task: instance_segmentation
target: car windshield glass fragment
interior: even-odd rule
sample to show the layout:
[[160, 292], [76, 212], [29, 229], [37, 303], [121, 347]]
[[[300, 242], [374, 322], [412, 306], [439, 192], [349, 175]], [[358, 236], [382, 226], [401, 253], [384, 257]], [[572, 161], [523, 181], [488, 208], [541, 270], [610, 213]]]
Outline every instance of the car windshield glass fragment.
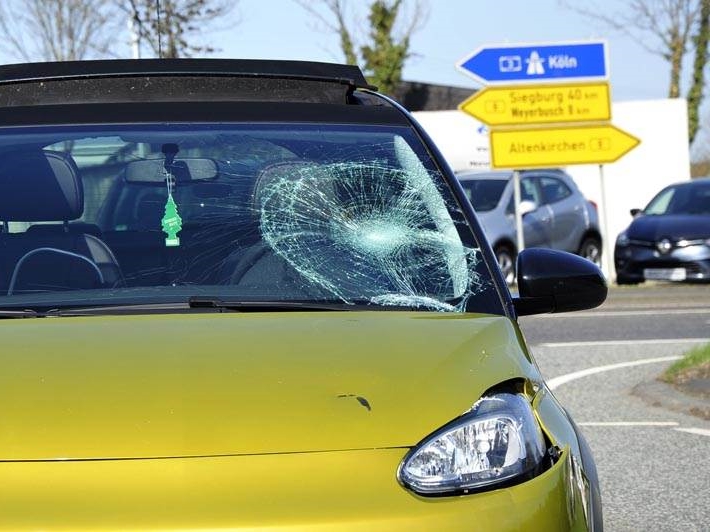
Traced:
[[343, 126], [323, 124], [162, 124], [40, 127], [0, 130], [0, 217], [3, 252], [0, 276], [1, 306], [57, 308], [87, 304], [117, 305], [181, 302], [198, 295], [233, 301], [333, 301], [376, 308], [403, 307], [426, 310], [499, 312], [492, 302], [496, 293], [476, 242], [450, 189], [411, 130], [400, 126]]

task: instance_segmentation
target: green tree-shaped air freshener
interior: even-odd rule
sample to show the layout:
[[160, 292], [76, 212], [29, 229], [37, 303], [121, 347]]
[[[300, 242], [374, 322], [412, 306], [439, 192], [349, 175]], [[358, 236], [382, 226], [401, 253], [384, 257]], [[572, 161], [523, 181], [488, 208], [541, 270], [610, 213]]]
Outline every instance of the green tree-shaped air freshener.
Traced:
[[174, 200], [171, 192], [169, 192], [165, 207], [165, 211], [164, 216], [161, 221], [163, 230], [167, 235], [165, 242], [166, 247], [172, 247], [179, 246], [180, 241], [176, 234], [181, 231], [182, 225], [182, 220], [178, 213], [176, 204]]

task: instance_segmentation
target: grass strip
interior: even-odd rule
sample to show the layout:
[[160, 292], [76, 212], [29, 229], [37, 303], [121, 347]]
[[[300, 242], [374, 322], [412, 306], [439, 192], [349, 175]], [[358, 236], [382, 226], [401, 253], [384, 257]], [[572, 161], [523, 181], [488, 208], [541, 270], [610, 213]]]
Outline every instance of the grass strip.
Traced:
[[670, 366], [661, 377], [661, 380], [671, 383], [680, 384], [692, 378], [706, 378], [710, 373], [710, 343], [691, 348], [681, 359], [680, 359]]

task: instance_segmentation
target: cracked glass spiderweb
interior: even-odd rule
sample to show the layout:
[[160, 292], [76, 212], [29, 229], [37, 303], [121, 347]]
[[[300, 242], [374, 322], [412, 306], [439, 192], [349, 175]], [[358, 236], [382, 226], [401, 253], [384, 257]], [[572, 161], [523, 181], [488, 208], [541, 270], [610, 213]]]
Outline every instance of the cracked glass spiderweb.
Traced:
[[260, 227], [264, 241], [306, 279], [346, 302], [365, 301], [381, 304], [431, 307], [441, 310], [455, 310], [448, 301], [462, 298], [478, 280], [472, 269], [477, 262], [477, 252], [463, 247], [441, 196], [424, 169], [405, 170], [377, 162], [316, 164], [302, 161], [289, 161], [272, 167], [262, 174], [257, 190], [258, 207], [260, 211]]

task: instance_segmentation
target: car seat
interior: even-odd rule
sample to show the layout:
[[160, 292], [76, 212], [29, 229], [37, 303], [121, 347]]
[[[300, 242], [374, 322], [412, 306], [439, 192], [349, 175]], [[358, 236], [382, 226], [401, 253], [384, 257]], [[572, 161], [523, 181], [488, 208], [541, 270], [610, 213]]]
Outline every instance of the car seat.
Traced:
[[[265, 220], [285, 213], [284, 205], [293, 199], [293, 195], [286, 183], [299, 181], [300, 177], [305, 175], [313, 177], [322, 173], [322, 169], [315, 163], [298, 159], [290, 159], [269, 164], [261, 170], [254, 181], [251, 208], [253, 216], [253, 225], [258, 228], [261, 238], [232, 254], [224, 263], [222, 276], [226, 284], [239, 285], [247, 290], [254, 289], [261, 296], [268, 294], [281, 298], [312, 298], [316, 295], [324, 297], [322, 290], [308, 282], [300, 275], [296, 258], [279, 252], [272, 247], [263, 233], [269, 228]], [[307, 194], [326, 194], [324, 189], [317, 192], [312, 190], [302, 191]], [[311, 214], [304, 211], [303, 216]], [[316, 256], [319, 252], [314, 248]], [[315, 181], [309, 180], [311, 185]]]
[[[9, 295], [30, 292], [95, 288], [119, 286], [122, 281], [121, 269], [111, 250], [96, 234], [97, 228], [87, 223], [70, 224], [82, 216], [84, 207], [83, 187], [76, 164], [69, 155], [37, 148], [28, 148], [0, 154], [0, 216], [4, 231], [0, 236], [0, 289]], [[7, 232], [8, 222], [42, 222], [21, 233]]]
[[[251, 216], [251, 225], [256, 228], [256, 233], [260, 234], [260, 228], [262, 213], [262, 204], [264, 200], [264, 193], [271, 182], [282, 178], [304, 166], [305, 162], [297, 159], [272, 163], [261, 169], [254, 180], [250, 204]], [[240, 284], [247, 273], [262, 259], [273, 256], [271, 248], [262, 238], [258, 238], [245, 247], [231, 254], [223, 264], [221, 278], [228, 284]], [[264, 271], [265, 276], [269, 273]]]

